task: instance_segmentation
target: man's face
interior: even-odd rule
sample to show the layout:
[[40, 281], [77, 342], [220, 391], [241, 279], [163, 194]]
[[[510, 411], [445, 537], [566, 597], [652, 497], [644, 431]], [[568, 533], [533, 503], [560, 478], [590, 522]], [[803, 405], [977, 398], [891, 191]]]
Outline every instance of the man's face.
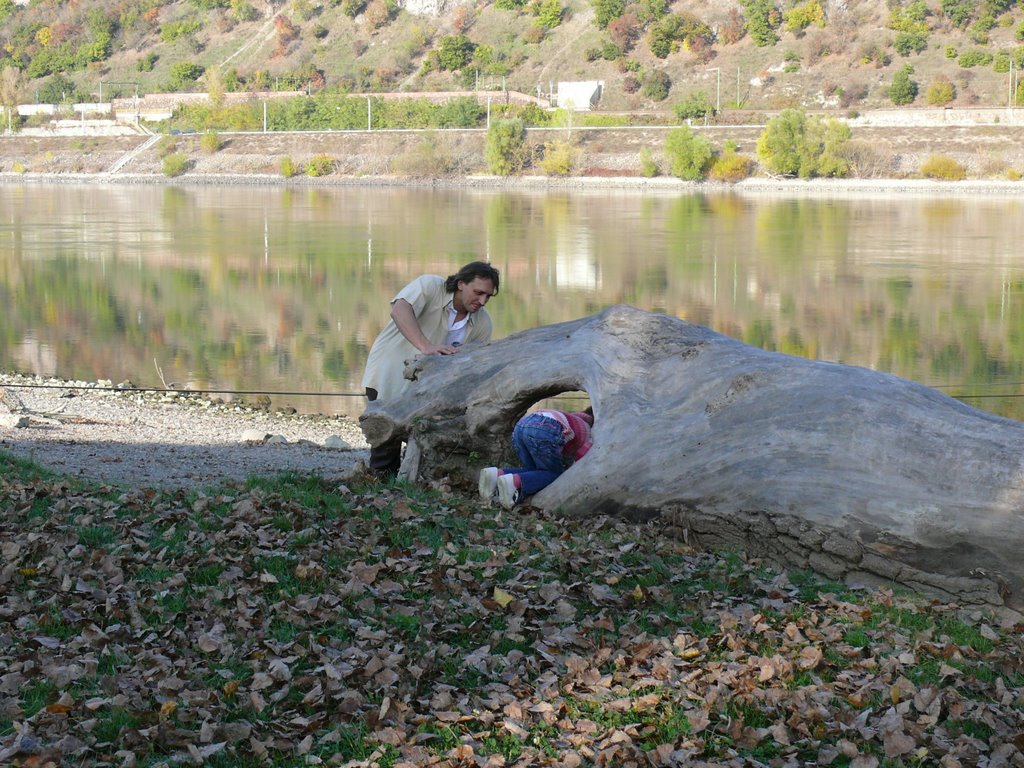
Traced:
[[486, 304], [493, 294], [493, 281], [487, 278], [476, 277], [470, 282], [459, 281], [454, 295], [453, 304], [457, 312], [475, 313]]

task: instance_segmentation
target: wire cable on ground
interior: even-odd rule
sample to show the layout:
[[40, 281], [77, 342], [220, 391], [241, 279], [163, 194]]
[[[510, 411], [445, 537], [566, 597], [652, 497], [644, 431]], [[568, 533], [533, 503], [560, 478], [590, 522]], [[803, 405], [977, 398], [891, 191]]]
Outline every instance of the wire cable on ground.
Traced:
[[[93, 384], [72, 384], [0, 383], [0, 388], [21, 389], [50, 389], [96, 391], [104, 391], [124, 393], [153, 393], [201, 395], [219, 394], [243, 396], [250, 395], [283, 396], [348, 397], [366, 398], [365, 392], [325, 392], [303, 391], [251, 390], [196, 388], [150, 387], [128, 386], [101, 386]], [[588, 399], [584, 396], [557, 395], [547, 399]]]

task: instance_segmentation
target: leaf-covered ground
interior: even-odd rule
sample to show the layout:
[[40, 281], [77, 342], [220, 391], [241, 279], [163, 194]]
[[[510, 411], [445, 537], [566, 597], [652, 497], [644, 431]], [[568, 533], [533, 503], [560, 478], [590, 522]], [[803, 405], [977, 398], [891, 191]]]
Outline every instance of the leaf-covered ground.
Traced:
[[576, 524], [530, 510], [508, 513], [459, 492], [357, 483], [338, 488], [314, 478], [288, 477], [214, 491], [169, 493], [77, 485], [0, 454], [0, 765], [417, 766], [924, 766], [1024, 765], [1024, 677], [1021, 626], [1004, 626], [988, 614], [887, 591], [853, 592], [804, 574], [780, 574], [734, 555], [701, 554], [649, 527], [605, 518]]

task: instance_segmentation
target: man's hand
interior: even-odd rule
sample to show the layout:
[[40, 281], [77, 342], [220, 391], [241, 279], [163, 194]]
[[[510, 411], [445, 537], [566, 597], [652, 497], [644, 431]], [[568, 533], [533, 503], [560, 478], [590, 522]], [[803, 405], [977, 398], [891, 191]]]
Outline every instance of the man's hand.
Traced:
[[411, 304], [403, 299], [398, 299], [392, 305], [391, 316], [402, 335], [422, 354], [433, 354], [450, 355], [456, 353], [456, 347], [449, 345], [440, 345], [431, 343], [423, 333]]
[[448, 355], [455, 354], [457, 350], [456, 347], [449, 345], [434, 345], [430, 344], [426, 349], [420, 349], [421, 354], [431, 355], [430, 354]]

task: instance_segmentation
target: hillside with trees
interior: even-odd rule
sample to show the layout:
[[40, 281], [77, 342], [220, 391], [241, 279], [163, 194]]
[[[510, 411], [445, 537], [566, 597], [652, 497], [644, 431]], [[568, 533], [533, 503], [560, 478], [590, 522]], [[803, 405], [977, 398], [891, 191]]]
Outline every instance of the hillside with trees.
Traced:
[[99, 101], [141, 93], [203, 91], [214, 94], [238, 91], [301, 90], [345, 93], [505, 88], [545, 96], [559, 80], [603, 80], [601, 111], [660, 112], [702, 116], [710, 109], [780, 110], [790, 107], [855, 111], [896, 106], [1003, 106], [1024, 101], [1017, 74], [1024, 66], [1024, 0], [741, 0], [729, 3], [706, 0], [511, 0], [461, 3], [438, 0], [89, 0], [0, 0], [0, 103]]

